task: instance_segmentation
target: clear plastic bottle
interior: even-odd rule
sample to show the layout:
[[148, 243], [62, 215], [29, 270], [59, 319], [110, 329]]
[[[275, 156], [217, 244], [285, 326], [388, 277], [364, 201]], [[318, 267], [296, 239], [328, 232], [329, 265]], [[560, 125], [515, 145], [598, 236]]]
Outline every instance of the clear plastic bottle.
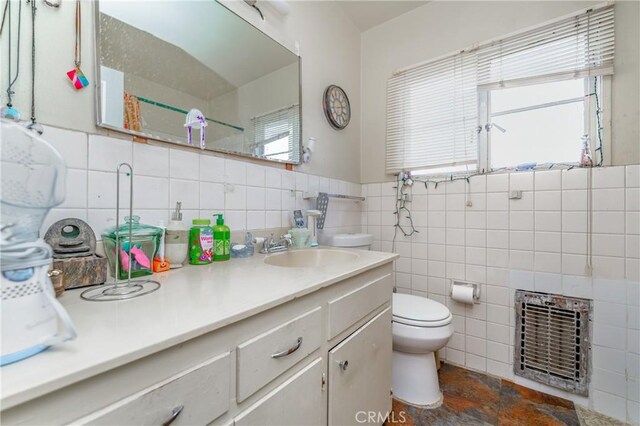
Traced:
[[582, 148], [580, 158], [580, 166], [585, 167], [593, 167], [593, 160], [589, 144], [589, 136], [584, 134], [581, 138], [582, 144]]

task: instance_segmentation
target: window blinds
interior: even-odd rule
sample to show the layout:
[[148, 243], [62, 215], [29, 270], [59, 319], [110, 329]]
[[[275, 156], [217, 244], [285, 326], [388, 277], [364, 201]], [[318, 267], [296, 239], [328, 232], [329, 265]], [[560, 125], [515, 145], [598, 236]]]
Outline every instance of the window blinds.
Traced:
[[386, 173], [396, 173], [400, 171], [451, 166], [476, 163], [478, 158], [477, 147], [477, 63], [475, 54], [462, 53], [425, 64], [397, 73], [389, 79], [387, 89], [386, 148]]
[[389, 79], [387, 88], [386, 173], [396, 173], [400, 171], [444, 167], [477, 163], [478, 155], [477, 137], [478, 91], [491, 90], [506, 86], [613, 73], [614, 51], [614, 5], [597, 8], [489, 43], [468, 51], [407, 69], [395, 74]]
[[478, 53], [478, 84], [482, 90], [491, 90], [519, 80], [530, 80], [534, 78], [573, 78], [609, 74], [613, 74], [614, 48], [614, 9], [612, 5], [596, 9], [591, 9], [576, 16], [567, 18], [500, 40], [479, 48]]
[[[300, 155], [300, 134], [299, 136], [300, 122], [299, 105], [295, 105], [280, 109], [251, 119], [253, 135], [249, 135], [249, 140], [253, 141], [252, 146], [254, 152], [259, 155], [278, 156], [287, 159], [298, 159]], [[273, 149], [265, 150], [266, 145], [286, 139], [286, 145], [279, 142], [277, 152], [273, 152]]]

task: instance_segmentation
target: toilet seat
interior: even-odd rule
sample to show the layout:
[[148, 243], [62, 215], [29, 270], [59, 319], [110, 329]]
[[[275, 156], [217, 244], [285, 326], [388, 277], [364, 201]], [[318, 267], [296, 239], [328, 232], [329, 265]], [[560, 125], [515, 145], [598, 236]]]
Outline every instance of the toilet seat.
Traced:
[[424, 297], [405, 294], [393, 293], [393, 321], [399, 323], [416, 327], [441, 327], [450, 324], [452, 320], [452, 315], [448, 308], [442, 304], [433, 300]]

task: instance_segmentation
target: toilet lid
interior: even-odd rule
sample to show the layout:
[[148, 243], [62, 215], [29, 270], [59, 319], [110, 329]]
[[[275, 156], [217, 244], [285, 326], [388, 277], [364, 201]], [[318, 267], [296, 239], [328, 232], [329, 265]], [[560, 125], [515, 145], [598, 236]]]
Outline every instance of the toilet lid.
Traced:
[[433, 300], [424, 297], [405, 294], [393, 293], [393, 319], [398, 322], [410, 325], [423, 326], [427, 327], [432, 326], [440, 326], [448, 324], [451, 320], [451, 314], [448, 308], [442, 304]]
[[329, 245], [336, 247], [357, 247], [371, 245], [373, 241], [373, 234], [354, 233], [349, 234], [334, 234]]

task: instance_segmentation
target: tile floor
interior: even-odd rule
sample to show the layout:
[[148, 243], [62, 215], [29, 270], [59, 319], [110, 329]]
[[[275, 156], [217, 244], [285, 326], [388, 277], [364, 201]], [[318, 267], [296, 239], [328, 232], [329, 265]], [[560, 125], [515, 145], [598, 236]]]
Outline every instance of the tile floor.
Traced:
[[[439, 371], [440, 383], [445, 398], [441, 407], [431, 410], [413, 407], [396, 400], [393, 401], [393, 411], [385, 426], [401, 425], [406, 426], [448, 426], [497, 425], [522, 426], [563, 425], [578, 426], [582, 424], [572, 402], [520, 386], [515, 383], [450, 365], [444, 363]], [[606, 422], [597, 424], [615, 424]]]

